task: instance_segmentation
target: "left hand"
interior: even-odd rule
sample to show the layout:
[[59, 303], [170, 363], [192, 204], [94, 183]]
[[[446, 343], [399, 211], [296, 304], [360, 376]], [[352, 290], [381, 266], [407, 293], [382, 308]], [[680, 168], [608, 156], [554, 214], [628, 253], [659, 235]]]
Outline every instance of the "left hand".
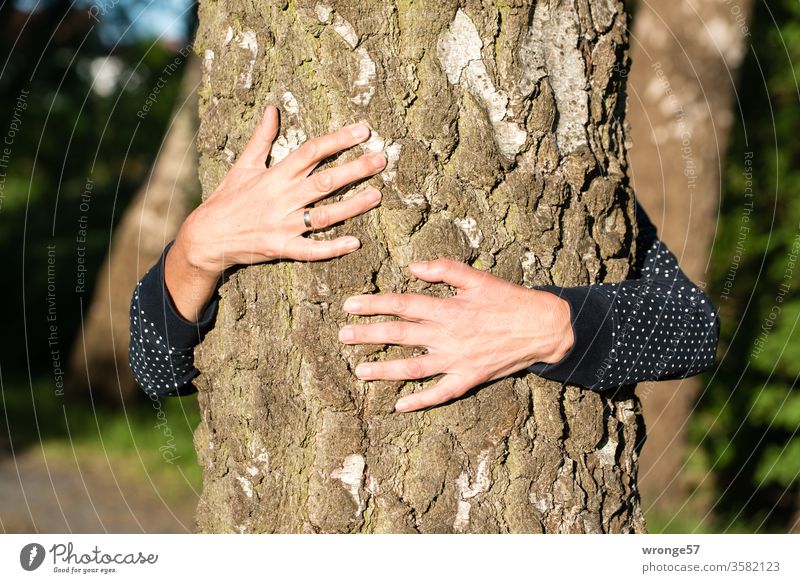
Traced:
[[391, 344], [426, 347], [429, 351], [420, 357], [363, 363], [356, 368], [356, 375], [363, 380], [403, 380], [424, 378], [439, 374], [445, 374], [433, 388], [400, 398], [395, 407], [397, 411], [409, 412], [441, 404], [461, 396], [477, 385], [508, 376], [537, 362], [556, 363], [568, 353], [573, 343], [569, 304], [554, 294], [513, 284], [460, 262], [447, 259], [413, 263], [409, 266], [413, 275], [428, 282], [444, 282], [458, 289], [456, 296], [441, 298], [419, 294], [368, 294], [349, 297], [342, 306], [349, 313], [360, 315], [395, 315], [403, 320], [345, 326], [340, 330], [339, 339], [346, 344]]

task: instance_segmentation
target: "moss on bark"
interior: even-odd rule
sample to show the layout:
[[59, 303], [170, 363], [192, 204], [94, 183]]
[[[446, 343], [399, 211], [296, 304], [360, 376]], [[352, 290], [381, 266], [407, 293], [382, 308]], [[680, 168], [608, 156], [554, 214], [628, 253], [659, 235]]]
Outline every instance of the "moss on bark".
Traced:
[[410, 261], [446, 257], [465, 261], [518, 284], [570, 284], [620, 280], [626, 276], [635, 226], [624, 151], [624, 82], [614, 65], [627, 57], [627, 14], [617, 0], [542, 1], [259, 1], [201, 2], [198, 50], [206, 58], [201, 104], [201, 182], [209, 195], [243, 145], [267, 102], [283, 105], [281, 145], [291, 145], [291, 135], [317, 135], [358, 120], [367, 120], [377, 133], [368, 146], [386, 151], [391, 164], [374, 182], [384, 193], [380, 208], [313, 237], [352, 233], [364, 241], [360, 251], [336, 260], [316, 263], [276, 262], [238, 270], [224, 286], [217, 324], [197, 352], [203, 420], [195, 435], [204, 474], [204, 492], [197, 512], [200, 531], [269, 532], [640, 532], [645, 530], [636, 487], [637, 447], [642, 431], [639, 404], [629, 387], [603, 395], [521, 374], [489, 385], [449, 405], [414, 414], [396, 414], [392, 407], [398, 395], [422, 389], [424, 382], [360, 382], [352, 373], [359, 361], [400, 357], [414, 351], [397, 346], [344, 346], [336, 338], [340, 326], [360, 319], [343, 313], [342, 302], [351, 294], [392, 292], [451, 293], [448, 288], [408, 278]]

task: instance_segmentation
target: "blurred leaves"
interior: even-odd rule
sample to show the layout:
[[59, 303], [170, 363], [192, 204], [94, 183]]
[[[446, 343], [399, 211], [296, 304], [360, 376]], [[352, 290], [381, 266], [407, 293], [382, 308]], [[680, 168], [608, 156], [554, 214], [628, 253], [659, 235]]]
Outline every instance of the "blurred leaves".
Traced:
[[[4, 251], [6, 285], [0, 286], [0, 302], [4, 307], [4, 333], [0, 339], [0, 388], [4, 418], [10, 420], [10, 427], [0, 432], [0, 449], [67, 437], [79, 440], [84, 430], [96, 441], [100, 427], [92, 428], [78, 419], [89, 395], [58, 395], [53, 371], [57, 359], [64, 368], [90, 300], [96, 274], [105, 257], [116, 226], [134, 194], [145, 180], [160, 147], [178, 92], [188, 47], [167, 46], [151, 38], [118, 46], [111, 55], [83, 14], [76, 14], [80, 25], [58, 35], [46, 26], [58, 26], [61, 18], [53, 14], [32, 21], [25, 31], [25, 52], [0, 44], [13, 52], [0, 80], [0, 94], [4, 106], [0, 112], [0, 139], [8, 149], [0, 210], [0, 243]], [[130, 409], [120, 416], [120, 423], [153, 417]], [[78, 265], [86, 266], [84, 292], [77, 291]], [[55, 249], [53, 273], [48, 270], [48, 245]], [[35, 411], [46, 411], [47, 424], [38, 422]], [[160, 88], [156, 100], [146, 101], [157, 84]], [[74, 424], [59, 423], [67, 412]], [[151, 406], [148, 399], [142, 395], [144, 411]], [[4, 141], [13, 132], [12, 144]], [[50, 276], [52, 296], [47, 295]]]
[[800, 268], [795, 243], [800, 231], [800, 141], [796, 140], [800, 130], [800, 4], [794, 0], [780, 0], [768, 3], [757, 3], [752, 25], [751, 47], [739, 86], [737, 108], [744, 116], [737, 120], [728, 159], [718, 233], [712, 257], [712, 290], [717, 290], [722, 319], [719, 369], [707, 374], [707, 391], [699, 400], [690, 435], [700, 449], [693, 457], [693, 464], [703, 463], [717, 485], [715, 511], [722, 520], [743, 520], [759, 531], [786, 532], [800, 509], [800, 435], [800, 395], [795, 389], [800, 368]]

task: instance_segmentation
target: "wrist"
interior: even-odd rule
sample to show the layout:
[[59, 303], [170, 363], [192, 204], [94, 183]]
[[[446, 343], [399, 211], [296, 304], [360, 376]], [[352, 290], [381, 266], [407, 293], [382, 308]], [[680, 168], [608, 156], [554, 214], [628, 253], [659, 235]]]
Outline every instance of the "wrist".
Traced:
[[185, 239], [180, 238], [180, 233], [166, 254], [164, 261], [164, 282], [168, 296], [174, 308], [181, 317], [189, 322], [197, 322], [215, 290], [221, 271], [198, 268], [186, 252]]
[[174, 243], [167, 256], [167, 260], [179, 266], [179, 271], [185, 275], [205, 281], [212, 281], [216, 283], [226, 267], [216, 260], [207, 252], [211, 246], [204, 243], [198, 234], [203, 232], [203, 227], [197, 223], [197, 208], [184, 222], [177, 235]]
[[540, 315], [544, 315], [544, 323], [540, 319], [540, 324], [548, 332], [547, 338], [536, 361], [551, 364], [558, 363], [566, 357], [573, 347], [575, 339], [573, 330], [570, 303], [557, 295], [548, 291], [534, 290], [534, 293], [539, 295], [539, 301], [533, 304], [540, 306]]

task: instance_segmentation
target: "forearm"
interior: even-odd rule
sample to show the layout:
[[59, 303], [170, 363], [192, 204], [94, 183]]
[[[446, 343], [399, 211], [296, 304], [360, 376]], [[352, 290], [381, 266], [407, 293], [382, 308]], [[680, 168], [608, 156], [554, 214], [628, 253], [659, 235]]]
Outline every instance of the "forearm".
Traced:
[[131, 318], [129, 356], [132, 372], [138, 383], [148, 394], [162, 396], [186, 394], [195, 391], [190, 381], [199, 373], [194, 366], [193, 350], [213, 324], [217, 303], [213, 293], [210, 299], [205, 301], [203, 311], [190, 321], [179, 312], [165, 285], [166, 264], [175, 243], [169, 243], [158, 261], [141, 279], [132, 295], [130, 318]]
[[132, 298], [129, 359], [135, 378], [147, 393], [161, 395], [181, 394], [192, 389], [191, 381], [198, 373], [193, 364], [193, 350], [213, 324], [217, 306], [216, 287], [225, 270], [235, 265], [248, 265], [280, 258], [307, 261], [328, 260], [351, 253], [359, 247], [360, 241], [350, 235], [328, 240], [315, 240], [302, 236], [306, 232], [325, 228], [367, 212], [379, 204], [381, 196], [375, 188], [365, 188], [356, 195], [316, 208], [315, 203], [381, 171], [386, 166], [386, 156], [378, 153], [365, 154], [355, 160], [316, 172], [316, 168], [323, 160], [365, 141], [371, 130], [364, 124], [357, 124], [307, 141], [277, 164], [267, 167], [267, 159], [278, 130], [277, 108], [268, 107], [244, 149], [216, 189], [184, 222], [174, 242], [166, 247], [160, 259], [139, 282]]
[[522, 353], [527, 355], [527, 364], [538, 362], [553, 364], [563, 360], [573, 349], [575, 338], [571, 315], [571, 308], [569, 302], [555, 294], [538, 289], [521, 288], [527, 295], [527, 299], [522, 306], [522, 320], [524, 328], [528, 331], [521, 339], [527, 349]]
[[575, 343], [571, 351], [555, 365], [538, 363], [528, 369], [544, 377], [599, 390], [647, 380], [661, 380], [698, 374], [713, 364], [719, 335], [719, 318], [711, 299], [682, 272], [675, 257], [658, 237], [656, 229], [642, 208], [637, 205], [636, 212], [638, 231], [636, 243], [637, 254], [628, 279], [622, 282], [564, 288], [553, 286], [540, 287], [565, 298], [570, 304]]
[[[707, 295], [677, 270], [677, 264], [661, 249], [656, 252], [661, 258], [658, 269], [660, 274], [670, 267], [668, 278], [644, 278], [609, 284], [562, 288], [551, 286], [543, 287], [569, 301], [575, 340], [573, 348], [562, 360], [554, 364], [538, 363], [530, 367], [530, 371], [547, 378], [598, 390], [604, 390], [625, 384], [690, 376], [701, 372], [713, 364], [719, 333], [719, 320], [714, 307]], [[648, 274], [657, 268], [650, 266]]]
[[190, 247], [191, 243], [182, 229], [166, 256], [164, 267], [164, 282], [177, 310], [183, 318], [191, 322], [197, 321], [215, 292], [216, 286], [221, 274], [215, 271], [209, 271], [198, 266], [191, 258]]
[[565, 325], [569, 327], [571, 339], [568, 351], [558, 360], [549, 362], [541, 361], [533, 364], [527, 370], [547, 379], [570, 383], [589, 388], [598, 389], [606, 388], [604, 382], [604, 368], [607, 364], [613, 345], [615, 324], [611, 299], [606, 294], [597, 293], [597, 286], [560, 287], [556, 286], [539, 286], [540, 293], [548, 293], [557, 297], [568, 306]]

